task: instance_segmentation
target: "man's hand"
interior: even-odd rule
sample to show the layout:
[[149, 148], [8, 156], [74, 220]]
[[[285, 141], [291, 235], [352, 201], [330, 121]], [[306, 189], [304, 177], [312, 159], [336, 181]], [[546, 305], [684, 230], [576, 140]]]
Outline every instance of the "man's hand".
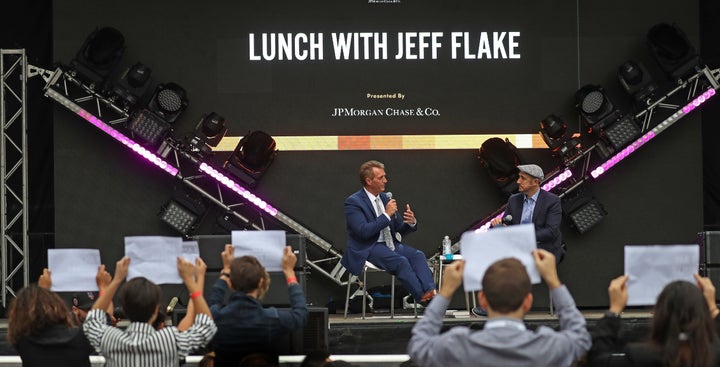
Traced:
[[464, 260], [458, 260], [460, 261], [455, 261], [445, 267], [441, 286], [439, 294], [449, 299], [462, 283], [462, 279], [465, 262]]
[[490, 225], [491, 223], [491, 227], [494, 227], [499, 225], [502, 224], [502, 219], [503, 218], [499, 217], [491, 220]]
[[616, 278], [611, 281], [608, 289], [608, 293], [610, 306], [609, 310], [619, 315], [624, 309], [627, 303], [628, 298], [627, 285], [628, 275], [624, 275]]
[[183, 281], [187, 284], [188, 282], [195, 283], [195, 278], [196, 270], [194, 265], [190, 262], [186, 260], [182, 257], [177, 257], [177, 266], [178, 272]]
[[391, 199], [391, 201], [390, 199], [386, 205], [385, 210], [385, 211], [388, 216], [391, 217], [398, 211], [397, 205], [397, 201], [395, 199]]
[[130, 263], [130, 258], [128, 257], [123, 257], [123, 258], [117, 261], [116, 264], [115, 273], [113, 279], [113, 281], [117, 281], [121, 282], [127, 277], [129, 265]]
[[411, 209], [409, 204], [406, 204], [406, 209], [404, 213], [403, 214], [403, 218], [404, 222], [410, 225], [415, 225], [416, 223], [416, 219], [414, 215], [414, 213]]
[[297, 258], [293, 251], [292, 246], [286, 246], [283, 253], [282, 262], [282, 268], [284, 273], [290, 272], [294, 272], [294, 268], [297, 262]]
[[233, 261], [235, 257], [234, 254], [234, 249], [232, 245], [230, 244], [226, 244], [224, 249], [221, 254], [221, 257], [223, 265], [223, 272], [230, 272], [230, 268]]
[[49, 269], [45, 268], [44, 267], [43, 271], [38, 280], [38, 286], [45, 289], [50, 290], [52, 285], [51, 273]]
[[197, 257], [195, 261], [195, 277], [197, 281], [197, 282], [201, 282], [204, 283], [204, 281], [207, 269], [207, 266], [203, 260], [199, 257]]
[[557, 272], [555, 257], [552, 253], [543, 249], [537, 249], [532, 252], [533, 258], [539, 273], [551, 290], [557, 288], [561, 285]]
[[720, 312], [715, 301], [716, 294], [716, 290], [710, 279], [707, 277], [702, 277], [698, 274], [694, 274], [697, 284], [701, 291], [706, 301], [711, 317], [715, 318]]
[[110, 284], [112, 280], [112, 276], [107, 272], [104, 264], [101, 264], [98, 269], [98, 271], [96, 275], [96, 282], [99, 290], [105, 290]]

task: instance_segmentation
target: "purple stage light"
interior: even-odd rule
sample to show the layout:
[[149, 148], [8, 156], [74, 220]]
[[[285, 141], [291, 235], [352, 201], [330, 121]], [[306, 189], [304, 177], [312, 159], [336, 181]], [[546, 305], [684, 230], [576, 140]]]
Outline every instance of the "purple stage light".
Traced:
[[591, 171], [591, 175], [594, 179], [603, 174], [616, 164], [634, 152], [639, 148], [657, 135], [670, 125], [699, 106], [717, 93], [714, 89], [709, 89], [704, 92], [658, 125], [650, 131], [643, 135], [630, 145], [626, 147], [614, 156]]
[[144, 158], [173, 176], [178, 175], [178, 169], [146, 149], [123, 134], [113, 128], [76, 104], [61, 94], [49, 88], [46, 92], [47, 96], [57, 101], [73, 112], [100, 129], [116, 140], [122, 143], [137, 153]]
[[561, 173], [553, 178], [553, 179], [545, 183], [542, 187], [543, 190], [548, 191], [552, 190], [554, 188], [561, 183], [572, 177], [572, 172], [569, 170], [571, 169], [567, 169]]
[[266, 202], [246, 189], [244, 188], [227, 176], [223, 174], [211, 166], [203, 162], [200, 165], [199, 169], [206, 173], [224, 186], [227, 187], [241, 196], [259, 208], [273, 216], [278, 215], [278, 210], [270, 205]]

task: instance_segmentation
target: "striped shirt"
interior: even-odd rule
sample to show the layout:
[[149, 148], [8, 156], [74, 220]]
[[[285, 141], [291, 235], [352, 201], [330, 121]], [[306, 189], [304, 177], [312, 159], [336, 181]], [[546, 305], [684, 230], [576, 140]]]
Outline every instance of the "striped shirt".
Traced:
[[158, 367], [175, 366], [179, 365], [179, 358], [186, 356], [194, 350], [208, 343], [217, 331], [216, 325], [208, 315], [202, 314], [196, 315], [194, 324], [185, 332], [181, 332], [175, 327], [166, 327], [158, 331], [153, 328], [149, 323], [133, 322], [124, 331], [106, 324], [104, 310], [94, 309], [89, 312], [83, 326], [84, 331], [90, 344], [105, 357], [107, 367], [121, 366], [126, 367]]

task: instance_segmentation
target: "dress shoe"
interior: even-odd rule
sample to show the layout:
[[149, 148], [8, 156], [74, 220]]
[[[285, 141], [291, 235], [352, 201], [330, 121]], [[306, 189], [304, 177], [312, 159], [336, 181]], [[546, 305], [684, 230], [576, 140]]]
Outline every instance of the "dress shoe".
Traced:
[[422, 306], [427, 307], [427, 306], [432, 299], [437, 295], [437, 292], [434, 288], [433, 290], [427, 291], [422, 297], [419, 302]]
[[477, 317], [486, 317], [487, 315], [487, 311], [480, 307], [475, 307], [471, 309], [472, 316], [473, 315]]

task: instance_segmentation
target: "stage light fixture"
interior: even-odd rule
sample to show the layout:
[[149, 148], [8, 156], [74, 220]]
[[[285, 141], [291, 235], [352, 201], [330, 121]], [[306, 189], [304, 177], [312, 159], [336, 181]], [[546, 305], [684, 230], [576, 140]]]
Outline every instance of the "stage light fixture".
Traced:
[[602, 204], [586, 189], [581, 188], [564, 197], [561, 202], [564, 214], [570, 223], [570, 226], [582, 234], [602, 221], [607, 214]]
[[699, 57], [693, 46], [683, 31], [676, 24], [660, 23], [650, 28], [647, 34], [647, 43], [654, 58], [662, 69], [671, 80], [678, 80], [694, 71], [695, 67], [699, 66], [701, 62]]
[[182, 87], [174, 83], [159, 84], [148, 105], [149, 110], [156, 114], [169, 123], [175, 122], [178, 117], [187, 107], [189, 103], [186, 92]]
[[576, 107], [578, 109], [587, 128], [589, 133], [597, 133], [605, 126], [617, 120], [621, 115], [619, 111], [615, 109], [614, 105], [610, 100], [604, 89], [598, 85], [585, 85], [575, 93]]
[[88, 85], [91, 88], [97, 91], [103, 91], [107, 79], [116, 67], [124, 54], [125, 46], [125, 42], [124, 37], [121, 32], [114, 28], [108, 27], [104, 27], [94, 31], [88, 36], [74, 59], [70, 61], [70, 66], [75, 72], [78, 78]]
[[161, 143], [164, 138], [172, 129], [170, 124], [158, 116], [146, 109], [142, 109], [134, 112], [130, 117], [126, 123], [126, 126], [134, 135], [139, 137], [153, 147], [157, 147]]
[[632, 60], [628, 60], [619, 66], [617, 75], [619, 82], [625, 91], [636, 101], [648, 104], [658, 87], [651, 75], [642, 63]]
[[494, 137], [484, 141], [478, 151], [478, 159], [487, 172], [490, 177], [494, 182], [496, 186], [504, 196], [508, 196], [517, 190], [518, 171], [516, 167], [520, 164], [520, 158], [518, 154], [517, 149], [508, 139], [503, 139], [498, 137]]
[[143, 106], [146, 101], [145, 98], [148, 93], [151, 82], [151, 77], [152, 70], [144, 64], [138, 63], [124, 69], [117, 79], [112, 84], [110, 91], [112, 95], [116, 96], [118, 101], [124, 105], [126, 112], [138, 106]]
[[183, 235], [190, 233], [199, 223], [207, 210], [207, 206], [202, 199], [195, 198], [186, 193], [178, 193], [164, 205], [162, 206], [158, 216], [166, 223]]
[[562, 144], [562, 143], [567, 127], [566, 123], [559, 117], [553, 114], [550, 114], [541, 121], [540, 133], [543, 140], [553, 151]]
[[624, 147], [636, 138], [641, 132], [641, 131], [633, 116], [628, 115], [623, 117], [618, 121], [607, 128], [603, 129], [602, 134], [603, 138], [609, 142], [616, 150]]
[[226, 119], [222, 116], [214, 112], [202, 116], [193, 133], [186, 136], [186, 142], [189, 147], [189, 150], [197, 155], [201, 158], [208, 156], [212, 153], [212, 148], [218, 145], [227, 132]]
[[251, 187], [254, 187], [272, 163], [277, 153], [276, 144], [275, 140], [267, 133], [260, 131], [252, 131], [242, 138], [231, 155], [224, 164], [223, 168], [235, 177], [244, 182]]

